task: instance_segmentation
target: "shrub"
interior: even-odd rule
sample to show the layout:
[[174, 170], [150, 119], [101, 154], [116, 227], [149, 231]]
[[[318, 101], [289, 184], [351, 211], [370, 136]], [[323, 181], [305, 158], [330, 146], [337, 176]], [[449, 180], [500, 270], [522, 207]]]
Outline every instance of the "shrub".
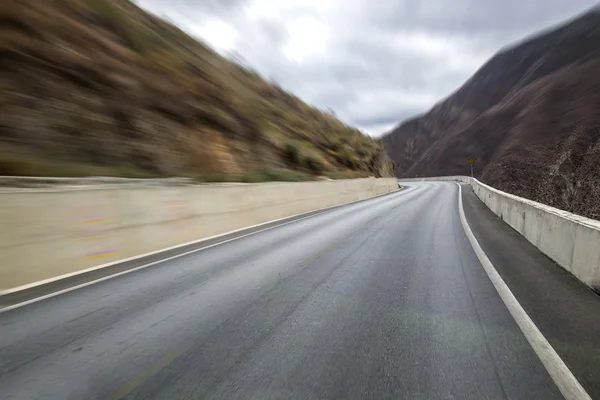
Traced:
[[257, 172], [252, 172], [248, 173], [241, 177], [241, 182], [251, 183], [264, 182], [283, 181], [294, 182], [307, 181], [311, 179], [308, 175], [301, 172], [296, 171], [284, 170], [271, 170], [267, 171]]
[[119, 7], [107, 0], [86, 0], [87, 5], [102, 21], [106, 26], [110, 28], [121, 37], [127, 46], [136, 51], [141, 51], [150, 47], [153, 43], [153, 39], [149, 33], [145, 31], [142, 27], [137, 25], [136, 22], [129, 18]]
[[285, 161], [289, 166], [293, 167], [298, 165], [300, 161], [300, 158], [298, 148], [294, 145], [290, 143], [289, 143], [285, 145], [283, 152], [283, 157]]
[[369, 177], [369, 174], [365, 172], [359, 171], [347, 170], [342, 172], [338, 171], [331, 172], [327, 173], [327, 176], [332, 179], [336, 180], [345, 179], [353, 179], [364, 178]]
[[308, 155], [303, 157], [303, 163], [305, 168], [312, 173], [312, 174], [317, 175], [322, 173], [324, 169], [324, 165], [323, 161], [313, 156]]
[[337, 161], [344, 166], [348, 168], [354, 169], [356, 168], [354, 156], [347, 149], [343, 149], [343, 150], [335, 155]]
[[156, 177], [157, 175], [129, 165], [122, 165], [106, 166], [90, 164], [83, 164], [74, 162], [49, 160], [38, 157], [7, 153], [0, 153], [0, 175], [15, 176], [35, 176], [58, 177], [76, 177], [99, 176], [111, 176], [129, 178], [145, 178]]
[[7, 176], [28, 176], [34, 174], [34, 169], [29, 162], [15, 155], [9, 154], [0, 153], [0, 175]]

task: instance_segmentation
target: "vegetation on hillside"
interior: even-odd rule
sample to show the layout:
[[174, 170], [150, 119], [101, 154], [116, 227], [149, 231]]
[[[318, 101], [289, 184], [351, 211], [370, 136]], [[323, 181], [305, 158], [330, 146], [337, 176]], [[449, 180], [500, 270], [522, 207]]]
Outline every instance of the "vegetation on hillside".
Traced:
[[314, 108], [240, 64], [226, 59], [173, 25], [144, 11], [128, 0], [5, 0], [0, 12], [0, 141], [0, 175], [82, 175], [95, 174], [129, 176], [195, 176], [208, 180], [308, 179], [312, 176], [328, 175], [332, 177], [382, 176], [392, 174], [391, 165], [380, 143], [341, 122], [333, 115]]

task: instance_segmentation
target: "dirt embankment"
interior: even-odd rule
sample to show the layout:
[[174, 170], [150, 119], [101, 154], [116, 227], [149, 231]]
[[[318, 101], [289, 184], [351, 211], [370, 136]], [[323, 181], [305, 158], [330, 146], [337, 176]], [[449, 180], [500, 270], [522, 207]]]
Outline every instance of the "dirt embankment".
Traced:
[[127, 0], [4, 0], [0, 13], [0, 175], [46, 175], [195, 176], [208, 180], [300, 180], [325, 174], [334, 178], [391, 175], [391, 165], [380, 143], [347, 126], [331, 115], [314, 108], [247, 68], [224, 58], [172, 25], [146, 12]]

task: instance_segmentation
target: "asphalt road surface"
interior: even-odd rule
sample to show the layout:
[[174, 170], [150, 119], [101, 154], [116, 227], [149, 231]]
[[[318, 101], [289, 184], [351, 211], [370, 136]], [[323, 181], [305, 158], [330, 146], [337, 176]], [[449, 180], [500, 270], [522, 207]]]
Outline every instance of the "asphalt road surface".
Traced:
[[[502, 302], [473, 251], [460, 222], [458, 210], [458, 186], [453, 182], [414, 183], [399, 192], [343, 207], [254, 234], [46, 300], [0, 314], [0, 399], [490, 399], [557, 399], [563, 397]], [[506, 281], [556, 348], [592, 397], [600, 393], [600, 334], [598, 297], [569, 276], [503, 227], [470, 198], [464, 202], [476, 236], [491, 228], [482, 244], [493, 262], [512, 264], [498, 271], [509, 275]], [[546, 299], [530, 295], [541, 285], [553, 285], [573, 302], [568, 309], [540, 303]], [[529, 258], [526, 267], [540, 276], [523, 285], [510, 269], [519, 250]], [[516, 250], [505, 258], [502, 243], [509, 242]], [[564, 330], [556, 324], [568, 324], [574, 309], [578, 320]]]

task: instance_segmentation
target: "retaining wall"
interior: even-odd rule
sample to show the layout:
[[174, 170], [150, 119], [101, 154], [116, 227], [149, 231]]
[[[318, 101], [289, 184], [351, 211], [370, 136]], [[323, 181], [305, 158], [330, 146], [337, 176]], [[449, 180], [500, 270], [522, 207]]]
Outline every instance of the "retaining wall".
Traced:
[[124, 185], [98, 184], [71, 187], [63, 186], [44, 188], [3, 188], [0, 192], [0, 293], [24, 285], [87, 269], [96, 266], [281, 218], [369, 198], [398, 190], [397, 180], [393, 178], [377, 179], [364, 179], [292, 183], [185, 185], [136, 182]]
[[584, 283], [595, 290], [600, 290], [600, 221], [587, 218], [498, 190], [483, 183], [473, 178], [461, 176], [409, 179], [399, 181], [452, 180], [470, 184], [478, 198], [493, 212], [524, 237], [541, 251]]

